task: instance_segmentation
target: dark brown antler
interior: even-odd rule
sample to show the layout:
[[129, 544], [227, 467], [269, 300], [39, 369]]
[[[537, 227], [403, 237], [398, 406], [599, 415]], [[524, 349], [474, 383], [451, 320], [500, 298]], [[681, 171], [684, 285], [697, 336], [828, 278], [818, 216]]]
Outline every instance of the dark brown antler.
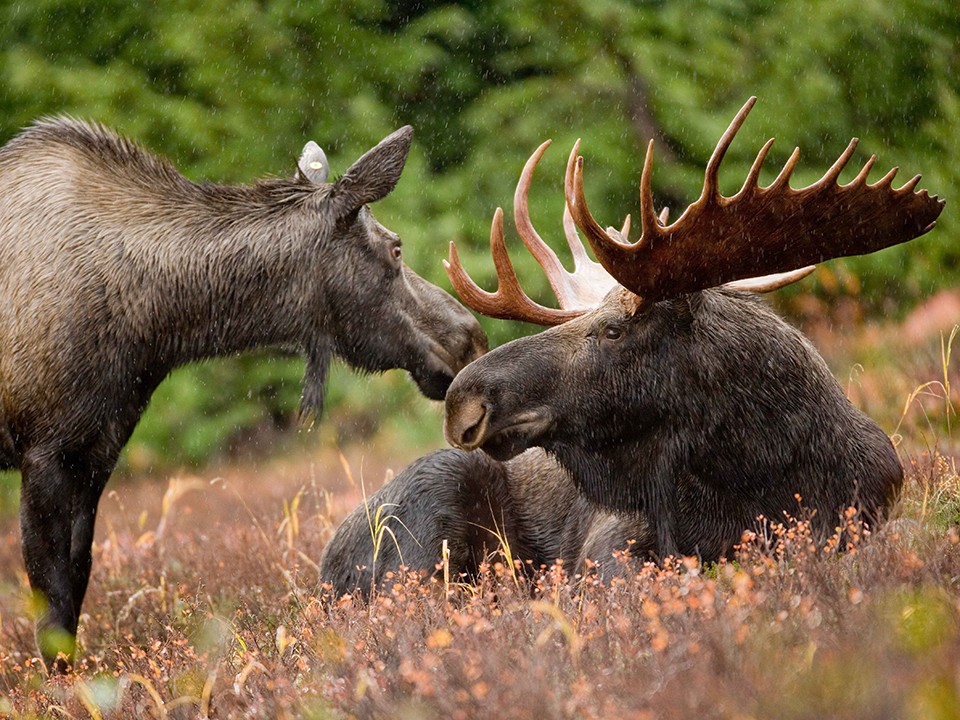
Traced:
[[758, 185], [759, 170], [773, 142], [772, 138], [762, 147], [740, 191], [729, 199], [719, 192], [717, 175], [721, 161], [757, 98], [749, 99], [719, 141], [707, 165], [702, 195], [671, 226], [660, 222], [654, 210], [651, 191], [652, 141], [648, 147], [640, 187], [642, 237], [630, 245], [600, 227], [588, 210], [583, 192], [582, 159], [578, 157], [572, 184], [567, 184], [567, 203], [579, 228], [585, 233], [600, 263], [624, 286], [648, 303], [755, 276], [782, 272], [837, 257], [869, 253], [916, 238], [932, 228], [945, 203], [923, 190], [914, 193], [920, 175], [895, 190], [892, 186], [897, 167], [873, 184], [865, 182], [876, 158], [872, 156], [852, 182], [839, 186], [836, 180], [855, 150], [858, 141], [854, 138], [840, 157], [819, 181], [803, 189], [791, 189], [788, 182], [800, 154], [796, 149], [774, 182], [766, 188]]

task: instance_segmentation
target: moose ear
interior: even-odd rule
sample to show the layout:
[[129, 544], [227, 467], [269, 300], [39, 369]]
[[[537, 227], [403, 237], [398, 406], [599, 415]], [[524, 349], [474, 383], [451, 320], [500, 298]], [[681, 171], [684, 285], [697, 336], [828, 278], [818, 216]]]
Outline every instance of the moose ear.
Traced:
[[304, 147], [298, 162], [298, 178], [303, 178], [315, 184], [321, 184], [326, 182], [329, 172], [329, 166], [324, 151], [313, 141], [309, 141]]
[[385, 137], [381, 142], [358, 159], [334, 185], [332, 196], [336, 199], [344, 213], [354, 212], [362, 206], [381, 199], [391, 192], [396, 185], [404, 166], [413, 139], [413, 127], [406, 126]]

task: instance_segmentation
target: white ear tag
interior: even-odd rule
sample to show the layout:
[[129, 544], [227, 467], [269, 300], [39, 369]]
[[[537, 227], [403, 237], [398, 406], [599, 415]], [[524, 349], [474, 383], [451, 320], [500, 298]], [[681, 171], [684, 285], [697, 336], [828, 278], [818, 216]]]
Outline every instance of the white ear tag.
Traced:
[[314, 183], [318, 184], [326, 182], [329, 172], [329, 168], [324, 151], [314, 141], [309, 141], [305, 146], [298, 162], [298, 167], [300, 172], [305, 178]]

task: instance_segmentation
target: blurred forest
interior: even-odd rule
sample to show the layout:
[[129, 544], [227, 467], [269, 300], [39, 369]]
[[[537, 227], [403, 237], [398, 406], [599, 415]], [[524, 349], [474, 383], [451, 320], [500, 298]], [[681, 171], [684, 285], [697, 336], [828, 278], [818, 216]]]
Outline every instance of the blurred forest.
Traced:
[[[326, 150], [336, 173], [395, 128], [407, 123], [417, 128], [414, 149], [398, 189], [374, 209], [381, 221], [404, 236], [407, 261], [417, 272], [449, 290], [440, 261], [455, 240], [473, 277], [494, 285], [487, 247], [490, 217], [498, 204], [509, 208], [519, 171], [532, 150], [547, 137], [554, 140], [530, 195], [534, 222], [546, 238], [560, 237], [563, 162], [574, 139], [582, 136], [591, 209], [609, 225], [635, 210], [642, 151], [651, 136], [656, 142], [654, 197], [677, 212], [698, 196], [705, 162], [723, 130], [749, 95], [760, 100], [727, 157], [722, 178], [725, 192], [734, 193], [765, 138], [778, 137], [761, 181], [770, 182], [795, 145], [802, 151], [794, 187], [817, 180], [855, 135], [862, 141], [845, 179], [873, 152], [880, 157], [874, 180], [894, 164], [903, 167], [902, 182], [922, 171], [923, 186], [955, 203], [960, 180], [960, 10], [944, 0], [716, 0], [698, 3], [597, 0], [503, 0], [464, 2], [301, 2], [297, 0], [214, 0], [157, 4], [126, 0], [0, 2], [0, 139], [3, 143], [38, 116], [63, 113], [102, 121], [170, 159], [191, 179], [246, 183], [265, 175], [290, 175], [303, 144], [312, 138]], [[196, 463], [293, 426], [303, 366], [298, 359], [259, 354], [182, 369], [162, 386], [125, 454], [125, 467], [141, 470], [177, 463]], [[864, 259], [834, 261], [794, 291], [826, 299], [853, 295], [867, 312], [894, 314], [960, 277], [960, 225], [949, 203], [934, 234]], [[374, 382], [341, 369], [332, 377], [327, 418], [346, 440], [395, 422], [404, 443], [440, 444], [439, 410], [418, 397], [411, 381], [396, 371]], [[547, 284], [529, 260], [515, 253], [525, 284], [547, 302]], [[484, 321], [494, 346], [533, 328], [505, 322]]]

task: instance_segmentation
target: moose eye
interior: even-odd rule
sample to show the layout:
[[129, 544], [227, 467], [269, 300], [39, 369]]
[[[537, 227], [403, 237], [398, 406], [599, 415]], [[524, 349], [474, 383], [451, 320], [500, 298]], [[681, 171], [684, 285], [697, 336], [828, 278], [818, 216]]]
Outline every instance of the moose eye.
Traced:
[[613, 325], [607, 325], [602, 332], [603, 339], [611, 341], [619, 340], [622, 336], [622, 329]]
[[402, 260], [402, 249], [400, 245], [394, 245], [392, 248], [391, 253], [394, 260], [398, 262]]

